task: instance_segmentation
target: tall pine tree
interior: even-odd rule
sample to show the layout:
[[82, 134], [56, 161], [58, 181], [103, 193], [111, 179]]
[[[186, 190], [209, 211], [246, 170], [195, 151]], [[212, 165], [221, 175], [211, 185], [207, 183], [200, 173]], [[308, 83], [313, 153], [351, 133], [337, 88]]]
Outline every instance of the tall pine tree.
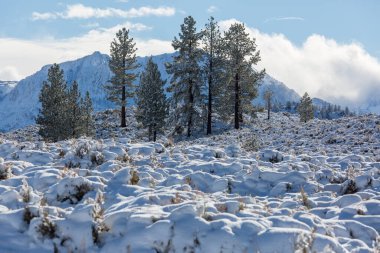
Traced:
[[226, 92], [227, 97], [226, 102], [231, 103], [233, 100], [234, 126], [236, 129], [240, 129], [240, 124], [243, 120], [243, 111], [252, 108], [251, 100], [257, 96], [257, 88], [258, 82], [264, 75], [265, 71], [257, 72], [253, 70], [252, 65], [256, 65], [260, 60], [260, 52], [256, 50], [255, 39], [251, 38], [245, 30], [245, 25], [238, 23], [236, 23], [231, 25], [228, 31], [225, 32], [224, 36], [226, 53], [228, 64], [228, 69], [229, 79], [228, 88]]
[[270, 120], [270, 113], [272, 105], [272, 101], [273, 93], [270, 89], [266, 90], [263, 96], [264, 96], [265, 104], [266, 102], [267, 112], [267, 119]]
[[89, 92], [87, 91], [84, 99], [81, 99], [81, 117], [82, 115], [81, 124], [81, 130], [83, 134], [90, 137], [95, 135], [95, 124], [93, 114], [93, 107]]
[[165, 81], [161, 79], [161, 73], [159, 72], [157, 64], [156, 65], [153, 61], [151, 56], [148, 61], [144, 71], [140, 74], [140, 84], [136, 91], [137, 97], [137, 108], [136, 117], [138, 121], [142, 123], [145, 128], [148, 128], [149, 136], [150, 141], [153, 134], [153, 141], [156, 141], [157, 132], [161, 131], [165, 124], [165, 119], [167, 115], [167, 104], [166, 97], [164, 91], [164, 87]]
[[314, 118], [314, 111], [313, 107], [312, 100], [309, 96], [307, 92], [305, 92], [305, 93], [301, 99], [298, 107], [298, 111], [300, 115], [300, 121], [305, 123], [310, 120]]
[[200, 118], [199, 115], [201, 111], [201, 99], [200, 95], [201, 79], [201, 72], [200, 61], [202, 57], [202, 51], [199, 47], [199, 44], [202, 34], [196, 31], [196, 23], [193, 17], [189, 16], [184, 19], [184, 22], [181, 26], [181, 31], [179, 34], [179, 38], [175, 37], [172, 43], [173, 48], [178, 51], [178, 55], [174, 56], [173, 63], [167, 63], [166, 65], [168, 74], [173, 74], [170, 83], [169, 91], [172, 92], [172, 102], [174, 119], [178, 121], [177, 124], [187, 126], [187, 136], [190, 137], [193, 129], [194, 122]]
[[129, 30], [123, 28], [116, 33], [116, 37], [111, 44], [110, 54], [111, 58], [109, 64], [110, 69], [113, 73], [113, 76], [110, 81], [105, 87], [108, 93], [108, 99], [112, 101], [121, 107], [121, 127], [126, 127], [126, 107], [128, 98], [133, 98], [135, 93], [135, 86], [133, 83], [137, 77], [136, 70], [139, 66], [137, 62], [136, 55], [137, 48], [136, 48], [132, 38], [129, 37]]
[[214, 106], [218, 101], [220, 93], [220, 88], [224, 74], [224, 53], [223, 49], [222, 38], [219, 28], [218, 23], [211, 16], [208, 23], [207, 23], [203, 32], [202, 43], [203, 41], [204, 61], [203, 72], [207, 79], [207, 134], [212, 134], [212, 121], [214, 110]]
[[67, 92], [68, 103], [65, 111], [68, 123], [67, 126], [69, 129], [69, 133], [71, 137], [78, 138], [82, 133], [82, 115], [81, 100], [81, 96], [79, 90], [78, 85], [76, 81], [74, 81], [72, 85], [68, 91]]
[[39, 133], [44, 139], [55, 142], [65, 139], [69, 134], [69, 129], [66, 125], [67, 121], [66, 112], [67, 99], [66, 90], [66, 83], [64, 79], [63, 72], [60, 68], [58, 64], [54, 64], [48, 69], [48, 74], [47, 81], [44, 81], [39, 98], [41, 104], [41, 108], [37, 117], [36, 123], [40, 125]]

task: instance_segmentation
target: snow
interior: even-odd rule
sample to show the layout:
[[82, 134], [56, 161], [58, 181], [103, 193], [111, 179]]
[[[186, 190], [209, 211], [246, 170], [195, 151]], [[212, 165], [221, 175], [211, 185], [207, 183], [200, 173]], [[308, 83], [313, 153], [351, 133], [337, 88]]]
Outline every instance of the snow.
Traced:
[[[207, 137], [170, 141], [161, 135], [157, 143], [145, 142], [142, 130], [136, 130], [136, 121], [127, 121], [128, 131], [117, 129], [117, 113], [108, 111], [97, 115], [97, 139], [84, 138], [51, 143], [41, 141], [34, 126], [0, 135], [0, 237], [8, 242], [0, 245], [0, 252], [52, 252], [54, 248], [62, 252], [303, 252], [374, 252], [379, 249], [380, 217], [380, 117], [372, 115], [343, 118], [331, 121], [315, 120], [305, 124], [300, 123], [298, 117], [284, 113], [274, 113], [271, 121], [265, 120], [265, 114], [259, 114], [257, 119], [246, 118], [247, 123], [240, 131], [230, 130]], [[256, 137], [260, 146], [256, 149], [248, 145]]]

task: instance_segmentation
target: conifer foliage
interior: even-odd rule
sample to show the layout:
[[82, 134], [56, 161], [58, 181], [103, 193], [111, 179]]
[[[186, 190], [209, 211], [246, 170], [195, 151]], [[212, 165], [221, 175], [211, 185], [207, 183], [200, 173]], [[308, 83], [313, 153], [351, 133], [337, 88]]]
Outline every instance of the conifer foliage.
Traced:
[[148, 128], [149, 140], [156, 141], [157, 132], [161, 131], [165, 124], [165, 119], [167, 115], [167, 104], [166, 97], [164, 91], [164, 85], [166, 81], [162, 80], [157, 64], [153, 62], [152, 58], [149, 58], [145, 70], [141, 73], [140, 78], [140, 84], [138, 88], [136, 93], [137, 97], [137, 104], [136, 119], [146, 128]]
[[173, 118], [178, 126], [187, 127], [187, 137], [191, 136], [194, 125], [199, 121], [202, 104], [200, 93], [202, 83], [201, 76], [201, 69], [200, 62], [202, 58], [202, 51], [199, 47], [199, 45], [202, 34], [196, 31], [196, 23], [193, 17], [189, 16], [184, 19], [184, 22], [181, 26], [181, 31], [179, 34], [179, 38], [175, 37], [172, 43], [173, 48], [178, 51], [178, 55], [174, 56], [173, 63], [167, 63], [166, 67], [168, 73], [173, 75], [170, 81], [170, 86], [168, 90], [172, 93], [172, 108], [174, 108], [172, 114]]
[[57, 64], [53, 64], [48, 71], [48, 76], [47, 81], [44, 82], [39, 98], [41, 104], [41, 108], [38, 116], [36, 122], [41, 125], [39, 133], [43, 138], [52, 141], [58, 141], [64, 139], [64, 136], [68, 136], [68, 129], [61, 126], [65, 126], [66, 104], [67, 104], [66, 97], [66, 83], [64, 79], [63, 72]]
[[87, 91], [85, 100], [82, 99], [78, 88], [78, 84], [74, 81], [71, 87], [67, 90], [67, 85], [64, 79], [64, 73], [57, 64], [54, 64], [49, 68], [47, 80], [43, 84], [39, 98], [41, 104], [41, 108], [35, 123], [40, 125], [39, 134], [46, 140], [54, 142], [70, 138], [77, 138], [84, 135], [92, 136], [94, 131], [94, 120], [92, 114], [92, 103]]
[[140, 65], [137, 63], [136, 54], [137, 49], [133, 40], [129, 35], [129, 30], [123, 28], [116, 33], [116, 38], [111, 42], [110, 53], [111, 58], [109, 64], [110, 69], [114, 74], [109, 83], [105, 85], [108, 95], [108, 99], [121, 107], [121, 127], [126, 127], [126, 107], [128, 98], [133, 98], [135, 94], [135, 86], [133, 83], [137, 77], [136, 70]]
[[203, 72], [207, 80], [206, 86], [207, 88], [207, 134], [212, 134], [212, 122], [214, 111], [216, 111], [214, 107], [223, 102], [220, 99], [221, 86], [223, 82], [224, 74], [224, 62], [223, 39], [220, 32], [218, 24], [213, 17], [210, 17], [209, 21], [206, 25], [204, 30], [202, 39], [204, 59]]
[[226, 55], [228, 78], [228, 84], [225, 94], [226, 98], [225, 101], [228, 106], [224, 111], [227, 113], [234, 113], [234, 128], [239, 129], [243, 119], [243, 111], [247, 112], [252, 109], [251, 100], [257, 96], [257, 85], [264, 75], [265, 71], [257, 72], [252, 68], [252, 65], [256, 65], [260, 60], [260, 52], [256, 50], [255, 39], [250, 37], [246, 31], [244, 24], [236, 23], [231, 25], [224, 35]]
[[300, 121], [302, 122], [306, 122], [314, 118], [314, 111], [312, 101], [307, 92], [305, 92], [305, 93], [301, 99], [298, 107], [298, 111], [300, 115]]

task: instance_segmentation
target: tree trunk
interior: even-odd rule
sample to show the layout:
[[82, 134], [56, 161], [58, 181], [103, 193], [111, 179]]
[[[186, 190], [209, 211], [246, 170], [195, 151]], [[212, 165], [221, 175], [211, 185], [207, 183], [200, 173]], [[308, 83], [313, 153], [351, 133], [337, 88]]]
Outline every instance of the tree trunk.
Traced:
[[151, 139], [152, 127], [153, 126], [149, 125], [148, 130], [148, 140], [151, 141]]
[[190, 137], [191, 135], [192, 120], [193, 114], [193, 107], [194, 97], [192, 91], [192, 80], [189, 80], [189, 91], [188, 89], [189, 95], [189, 107], [188, 118], [188, 122], [187, 137]]
[[240, 96], [239, 77], [238, 73], [236, 73], [235, 76], [235, 129], [239, 129], [240, 127]]
[[267, 119], [270, 120], [270, 114], [271, 106], [271, 102], [269, 98], [268, 102], [268, 106], [267, 104], [268, 108], [268, 115]]
[[210, 72], [208, 82], [209, 86], [208, 93], [208, 109], [207, 126], [207, 135], [211, 134], [212, 132], [212, 96], [212, 60], [210, 60], [210, 66], [209, 70]]
[[122, 99], [121, 116], [121, 127], [126, 127], [126, 105], [125, 107], [126, 99], [126, 89], [125, 84], [122, 89]]
[[153, 131], [153, 141], [156, 142], [156, 137], [157, 133], [155, 128]]

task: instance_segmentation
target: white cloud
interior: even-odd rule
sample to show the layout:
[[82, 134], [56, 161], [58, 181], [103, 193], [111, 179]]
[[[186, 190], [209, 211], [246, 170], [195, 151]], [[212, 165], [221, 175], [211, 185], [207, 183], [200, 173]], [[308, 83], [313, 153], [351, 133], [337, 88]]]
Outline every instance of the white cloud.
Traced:
[[[301, 94], [307, 91], [310, 95], [338, 103], [350, 105], [361, 104], [365, 101], [380, 98], [380, 64], [378, 60], [367, 53], [359, 43], [340, 44], [333, 40], [320, 35], [313, 35], [307, 38], [301, 46], [296, 46], [282, 34], [266, 34], [252, 28], [247, 28], [248, 32], [254, 37], [261, 52], [262, 60], [257, 68], [266, 68], [268, 74], [281, 81]], [[38, 41], [30, 41], [8, 38], [0, 38], [0, 79], [12, 79], [32, 74], [46, 64], [71, 60], [90, 54], [95, 51], [109, 53], [109, 46], [118, 29], [124, 26], [134, 31], [148, 29], [144, 24], [126, 23], [121, 25], [108, 28], [96, 28], [81, 36], [64, 39], [57, 39], [51, 38]], [[134, 37], [138, 48], [137, 54], [142, 56], [173, 52], [171, 41], [158, 40], [154, 39], [145, 40]], [[228, 20], [220, 22], [221, 29], [225, 30], [237, 20]]]
[[207, 12], [209, 13], [213, 13], [217, 11], [218, 9], [216, 6], [212, 5], [208, 7]]
[[72, 5], [67, 5], [65, 12], [48, 12], [44, 13], [34, 12], [32, 14], [32, 20], [39, 20], [56, 19], [60, 18], [65, 19], [78, 19], [101, 18], [113, 17], [128, 18], [132, 18], [150, 16], [173, 16], [175, 13], [175, 8], [171, 7], [158, 7], [156, 8], [145, 6], [138, 8], [132, 8], [128, 10], [117, 9], [108, 7], [109, 8], [97, 8], [86, 6], [82, 4], [76, 4]]
[[[312, 35], [307, 38], [303, 45], [299, 47], [295, 45], [282, 34], [265, 34], [256, 29], [251, 28], [247, 28], [250, 34], [256, 38], [256, 42], [261, 53], [262, 60], [259, 65], [259, 68], [266, 68], [268, 74], [283, 82], [289, 87], [295, 89], [300, 95], [306, 91], [313, 96], [322, 98], [337, 103], [354, 106], [375, 98], [380, 97], [380, 63], [376, 58], [372, 56], [358, 43], [340, 44], [333, 40], [320, 35]], [[233, 23], [238, 21], [233, 19], [220, 22], [221, 28], [226, 30]]]
[[21, 79], [21, 77], [17, 70], [17, 68], [13, 66], [5, 66], [0, 69], [0, 80], [7, 81], [17, 81]]
[[[134, 31], [148, 29], [150, 28], [142, 24], [129, 22], [109, 28], [98, 28], [90, 31], [82, 36], [74, 37], [66, 39], [57, 39], [51, 38], [47, 39], [30, 41], [11, 38], [0, 38], [0, 66], [0, 70], [4, 69], [8, 66], [13, 66], [15, 75], [12, 75], [18, 80], [32, 74], [40, 69], [44, 65], [59, 62], [76, 59], [92, 53], [98, 51], [109, 54], [109, 47], [111, 42], [115, 36], [115, 34], [120, 28], [125, 27]], [[151, 39], [146, 40], [138, 38], [131, 34], [134, 38], [138, 49], [137, 54], [141, 56], [154, 55], [173, 51], [170, 41]], [[8, 72], [0, 72], [0, 80], [5, 79], [13, 78]]]
[[301, 17], [289, 16], [287, 17], [273, 17], [265, 20], [264, 23], [270, 22], [273, 21], [304, 21], [305, 19]]

